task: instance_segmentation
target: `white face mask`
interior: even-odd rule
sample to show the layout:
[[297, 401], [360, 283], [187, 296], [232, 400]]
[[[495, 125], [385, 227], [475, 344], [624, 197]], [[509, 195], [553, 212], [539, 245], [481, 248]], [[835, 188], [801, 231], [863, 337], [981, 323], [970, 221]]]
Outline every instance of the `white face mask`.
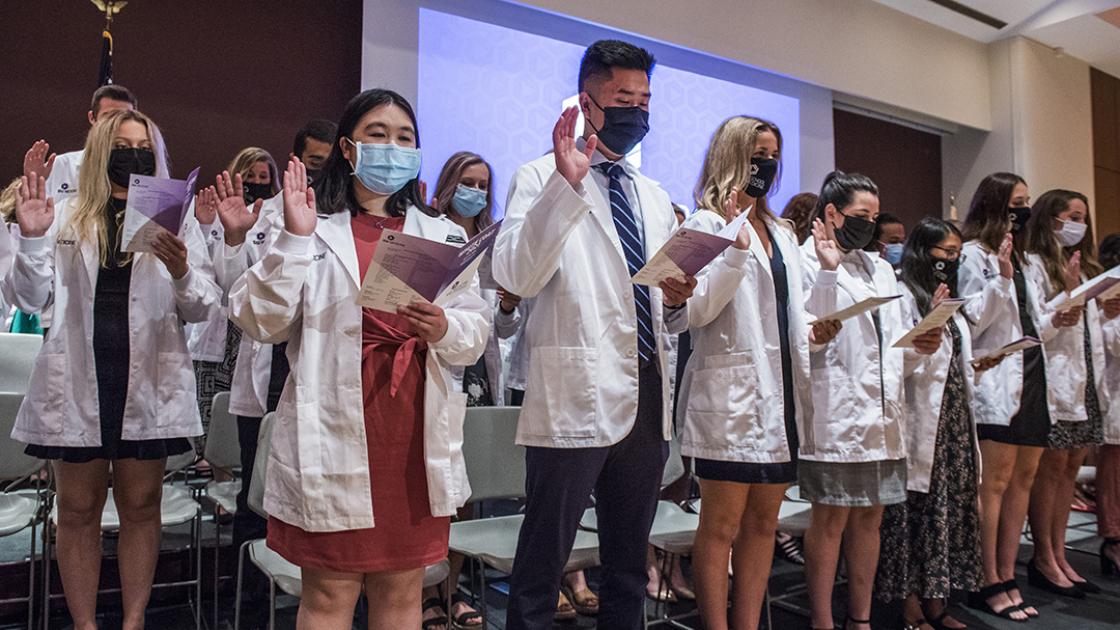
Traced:
[[1083, 240], [1087, 230], [1087, 224], [1067, 220], [1065, 221], [1059, 219], [1061, 226], [1055, 233], [1058, 240], [1063, 246], [1070, 247], [1077, 245]]

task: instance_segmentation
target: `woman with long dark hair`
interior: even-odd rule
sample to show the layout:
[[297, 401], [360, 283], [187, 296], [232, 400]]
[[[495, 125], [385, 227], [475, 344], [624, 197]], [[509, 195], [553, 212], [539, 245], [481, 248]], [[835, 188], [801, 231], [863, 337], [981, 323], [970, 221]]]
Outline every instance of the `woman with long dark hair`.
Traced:
[[[903, 601], [903, 616], [908, 627], [922, 629], [923, 623], [938, 628], [963, 628], [944, 608], [952, 590], [973, 591], [981, 584], [978, 499], [979, 451], [970, 407], [974, 374], [970, 328], [964, 314], [958, 311], [947, 325], [938, 352], [925, 356], [909, 350], [905, 352], [903, 387], [906, 407], [907, 501], [884, 509], [877, 592], [883, 601]], [[903, 251], [900, 267], [904, 320], [915, 325], [944, 299], [959, 296], [958, 277], [963, 239], [959, 230], [947, 221], [929, 216], [912, 229]], [[979, 368], [991, 368], [995, 363], [990, 360]]]
[[[981, 554], [984, 575], [982, 588], [970, 596], [970, 606], [1020, 623], [1039, 613], [1023, 599], [1013, 573], [1031, 488], [1051, 422], [1044, 396], [1046, 387], [1043, 354], [1037, 347], [1007, 357], [1001, 364], [979, 375], [976, 385], [973, 409], [983, 462], [980, 486]], [[960, 296], [967, 300], [963, 308], [970, 323], [975, 354], [983, 356], [1024, 335], [1038, 336], [1034, 315], [1038, 308], [1037, 297], [1024, 279], [1019, 258], [1012, 246], [1030, 215], [1029, 190], [1023, 178], [1011, 173], [994, 173], [984, 178], [974, 195], [963, 228], [965, 258], [959, 272]]]
[[1104, 271], [1097, 259], [1087, 198], [1083, 194], [1066, 190], [1050, 190], [1035, 201], [1023, 237], [1017, 243], [1017, 251], [1024, 256], [1024, 275], [1039, 296], [1038, 324], [1046, 358], [1046, 400], [1052, 421], [1030, 497], [1029, 520], [1035, 550], [1027, 571], [1031, 585], [1068, 597], [1083, 598], [1086, 593], [1099, 593], [1099, 587], [1083, 578], [1065, 558], [1066, 531], [1077, 474], [1090, 448], [1103, 443], [1102, 411], [1107, 405], [1104, 383], [1104, 349], [1101, 335], [1100, 312], [1094, 300], [1070, 311], [1057, 311], [1055, 304], [1084, 281]]
[[424, 567], [447, 556], [450, 517], [469, 495], [460, 439], [466, 399], [452, 388], [452, 366], [473, 365], [482, 354], [489, 331], [489, 313], [475, 286], [441, 304], [414, 302], [393, 314], [362, 308], [357, 302], [360, 284], [384, 230], [399, 231], [439, 242], [465, 242], [464, 230], [423, 203], [418, 178], [420, 156], [416, 118], [407, 100], [393, 92], [374, 88], [352, 98], [339, 122], [339, 137], [313, 190], [307, 187], [306, 167], [293, 157], [283, 178], [283, 229], [266, 255], [234, 285], [230, 298], [231, 318], [247, 335], [264, 343], [287, 342], [291, 369], [276, 411], [265, 493], [269, 546], [302, 569], [303, 587], [297, 626], [302, 629], [350, 629], [354, 605], [363, 590], [370, 600], [370, 628], [412, 628], [421, 626], [421, 587]]

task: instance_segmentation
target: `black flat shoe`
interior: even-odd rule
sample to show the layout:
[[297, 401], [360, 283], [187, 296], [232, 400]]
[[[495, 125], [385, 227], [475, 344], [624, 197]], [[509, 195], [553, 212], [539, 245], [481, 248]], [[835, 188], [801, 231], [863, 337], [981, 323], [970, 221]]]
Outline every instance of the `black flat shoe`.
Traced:
[[1027, 564], [1028, 574], [1028, 581], [1030, 585], [1055, 594], [1076, 599], [1083, 599], [1086, 597], [1085, 592], [1080, 589], [1076, 585], [1068, 587], [1061, 586], [1055, 583], [1045, 576], [1037, 567], [1033, 559]]
[[1077, 588], [1087, 594], [1098, 594], [1102, 592], [1101, 587], [1094, 583], [1088, 580], [1080, 581], [1075, 581], [1071, 580], [1075, 586]]
[[1105, 553], [1106, 549], [1113, 546], [1120, 545], [1120, 539], [1106, 539], [1101, 544], [1099, 553], [1100, 557], [1101, 573], [1107, 577], [1120, 577], [1120, 565], [1112, 561]]

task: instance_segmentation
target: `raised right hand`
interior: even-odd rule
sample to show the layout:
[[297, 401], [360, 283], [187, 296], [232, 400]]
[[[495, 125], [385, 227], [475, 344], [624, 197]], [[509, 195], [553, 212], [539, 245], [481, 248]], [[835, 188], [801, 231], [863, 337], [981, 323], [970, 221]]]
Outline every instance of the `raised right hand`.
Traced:
[[1073, 253], [1066, 265], [1064, 270], [1066, 282], [1067, 290], [1071, 291], [1081, 284], [1081, 252], [1078, 251]]
[[833, 271], [837, 269], [840, 263], [842, 257], [842, 253], [834, 240], [828, 237], [823, 223], [818, 219], [814, 219], [812, 229], [812, 234], [814, 238], [814, 243], [817, 255], [823, 270]]
[[997, 255], [1000, 273], [1001, 276], [1007, 279], [1012, 279], [1014, 271], [1013, 265], [1011, 259], [1013, 248], [1013, 236], [1009, 231], [1005, 236], [999, 248]]
[[15, 205], [16, 218], [20, 228], [21, 235], [28, 238], [35, 238], [44, 236], [51, 226], [54, 219], [54, 200], [46, 194], [46, 179], [41, 176], [23, 177], [16, 196]]
[[307, 185], [306, 167], [297, 157], [292, 156], [283, 177], [284, 226], [286, 231], [296, 236], [309, 236], [314, 233], [317, 223], [316, 207], [314, 190]]
[[34, 143], [30, 149], [25, 154], [23, 165], [23, 175], [28, 178], [36, 177], [49, 178], [51, 172], [56, 158], [56, 154], [52, 153], [47, 158], [47, 153], [49, 149], [49, 144], [44, 140], [40, 139]]
[[[733, 187], [727, 200], [725, 201], [723, 211], [725, 221], [729, 223], [735, 219], [739, 215], [741, 211], [738, 204], [739, 195], [739, 191], [737, 187]], [[750, 229], [745, 221], [741, 227], [732, 246], [741, 250], [749, 250], [751, 241], [750, 234]]]
[[[231, 179], [228, 171], [224, 171], [216, 177], [216, 191], [219, 202], [217, 206], [217, 213], [224, 229], [226, 243], [231, 246], [237, 246], [244, 242], [248, 232], [257, 222], [264, 199], [257, 199], [254, 203], [252, 209], [248, 211], [243, 195], [243, 183], [241, 174], [237, 174]], [[285, 206], [287, 198], [285, 194]]]
[[553, 132], [553, 152], [557, 170], [573, 188], [577, 187], [587, 174], [590, 168], [590, 161], [598, 143], [597, 136], [593, 135], [588, 139], [585, 147], [582, 151], [576, 146], [575, 133], [575, 125], [578, 118], [578, 110], [575, 106], [565, 109], [555, 125]]

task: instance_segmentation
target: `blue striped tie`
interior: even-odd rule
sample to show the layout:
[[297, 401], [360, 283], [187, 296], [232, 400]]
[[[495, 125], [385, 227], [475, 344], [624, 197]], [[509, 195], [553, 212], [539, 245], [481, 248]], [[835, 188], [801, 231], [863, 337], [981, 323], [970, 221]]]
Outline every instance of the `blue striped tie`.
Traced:
[[[630, 276], [636, 274], [645, 263], [643, 242], [629, 202], [623, 188], [621, 178], [627, 175], [622, 165], [617, 163], [603, 162], [595, 167], [609, 178], [609, 194], [613, 220], [624, 251]], [[649, 288], [643, 285], [632, 284], [635, 300], [635, 308], [637, 317], [638, 351], [642, 364], [650, 362], [656, 353], [656, 340], [653, 329]]]

